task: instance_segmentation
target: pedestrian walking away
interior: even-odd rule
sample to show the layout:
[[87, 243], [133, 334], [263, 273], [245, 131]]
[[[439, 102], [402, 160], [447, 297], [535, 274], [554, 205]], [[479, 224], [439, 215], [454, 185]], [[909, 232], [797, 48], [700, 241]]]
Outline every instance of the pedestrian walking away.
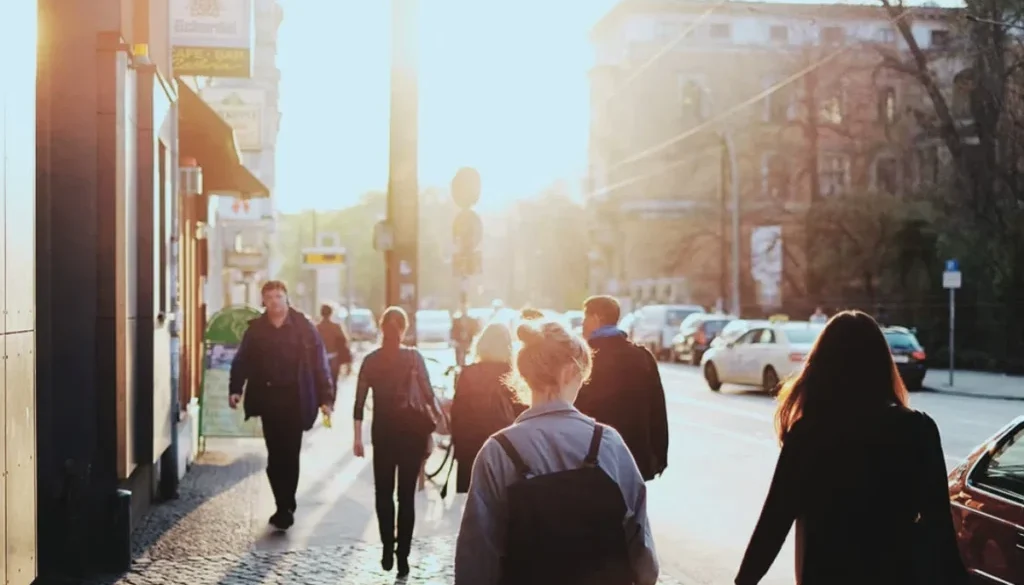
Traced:
[[474, 353], [477, 360], [463, 369], [457, 379], [451, 411], [452, 439], [457, 470], [456, 481], [456, 493], [464, 493], [468, 491], [473, 463], [482, 446], [491, 435], [511, 425], [526, 406], [505, 381], [512, 368], [512, 341], [509, 329], [504, 323], [492, 323], [485, 328], [476, 341]]
[[755, 585], [762, 579], [778, 555], [792, 525], [796, 525], [795, 578], [804, 585], [966, 585], [969, 579], [958, 549], [947, 487], [945, 459], [937, 426], [928, 415], [908, 408], [908, 394], [894, 363], [887, 343], [875, 320], [863, 312], [845, 311], [833, 317], [820, 335], [798, 376], [783, 385], [777, 402], [776, 428], [782, 447], [768, 493], [735, 581], [736, 585]]
[[325, 303], [320, 309], [321, 319], [317, 325], [317, 329], [323, 341], [328, 356], [332, 378], [332, 387], [336, 396], [337, 388], [342, 370], [344, 370], [346, 375], [351, 372], [351, 365], [353, 360], [348, 337], [340, 324], [333, 321], [333, 308]]
[[[381, 564], [385, 570], [392, 570], [397, 556], [398, 576], [406, 576], [410, 573], [409, 558], [415, 521], [415, 496], [418, 478], [430, 436], [435, 427], [437, 413], [432, 410], [436, 403], [423, 357], [416, 349], [403, 347], [401, 343], [408, 329], [408, 316], [400, 307], [388, 307], [380, 317], [381, 347], [366, 356], [359, 370], [353, 416], [355, 421], [353, 450], [356, 457], [364, 457], [363, 429], [364, 407], [369, 391], [373, 392], [373, 417], [370, 431], [373, 450], [373, 471], [377, 518], [383, 549]], [[397, 475], [397, 535], [395, 513], [396, 471]]]
[[621, 313], [620, 305], [613, 296], [593, 296], [584, 301], [583, 334], [594, 352], [593, 372], [580, 391], [575, 405], [580, 411], [616, 429], [629, 447], [645, 480], [650, 480], [663, 473], [667, 466], [669, 438], [666, 401], [657, 361], [647, 349], [630, 341], [626, 333], [617, 327]]
[[476, 458], [456, 546], [455, 585], [655, 585], [659, 569], [646, 509], [646, 485], [622, 437], [614, 430], [580, 413], [572, 404], [591, 367], [591, 354], [586, 342], [555, 322], [528, 321], [517, 327], [517, 336], [523, 344], [516, 357], [515, 385], [530, 396], [530, 406], [513, 425], [489, 438]]
[[244, 398], [245, 418], [260, 417], [267, 451], [267, 473], [276, 504], [276, 511], [269, 521], [277, 529], [286, 530], [293, 524], [299, 475], [299, 467], [303, 433], [313, 427], [320, 409], [329, 416], [333, 408], [334, 395], [327, 357], [322, 341], [314, 325], [300, 312], [289, 306], [286, 285], [279, 281], [269, 281], [260, 289], [265, 312], [250, 322], [231, 365], [229, 388], [229, 406], [234, 410]]

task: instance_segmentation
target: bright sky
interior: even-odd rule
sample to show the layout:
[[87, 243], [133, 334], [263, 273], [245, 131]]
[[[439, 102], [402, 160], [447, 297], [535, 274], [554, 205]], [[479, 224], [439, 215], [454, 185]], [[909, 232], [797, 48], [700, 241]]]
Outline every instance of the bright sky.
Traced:
[[[516, 198], [532, 195], [558, 179], [566, 179], [573, 190], [578, 190], [585, 171], [589, 119], [588, 70], [593, 58], [587, 38], [591, 25], [614, 4], [615, 0], [523, 0], [513, 3], [493, 3], [476, 0], [420, 0], [420, 186], [446, 188], [459, 166], [474, 166], [482, 173], [482, 208], [500, 209]], [[276, 205], [283, 213], [312, 208], [326, 210], [350, 206], [363, 192], [387, 187], [390, 32], [390, 2], [383, 0], [281, 0], [285, 12], [278, 45], [278, 65], [282, 72], [280, 109], [283, 116], [277, 147]]]

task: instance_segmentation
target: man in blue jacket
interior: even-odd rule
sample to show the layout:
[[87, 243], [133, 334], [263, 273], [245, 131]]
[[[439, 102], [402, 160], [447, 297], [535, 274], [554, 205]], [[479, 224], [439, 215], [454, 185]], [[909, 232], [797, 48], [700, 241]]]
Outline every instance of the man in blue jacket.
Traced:
[[245, 394], [244, 409], [246, 419], [260, 416], [268, 455], [267, 473], [277, 508], [269, 522], [277, 529], [286, 530], [293, 525], [299, 474], [299, 462], [303, 432], [312, 428], [321, 409], [328, 414], [332, 411], [334, 398], [329, 364], [323, 343], [313, 323], [300, 312], [289, 306], [286, 287], [282, 281], [269, 281], [260, 289], [265, 312], [249, 323], [231, 366], [229, 404], [235, 410]]

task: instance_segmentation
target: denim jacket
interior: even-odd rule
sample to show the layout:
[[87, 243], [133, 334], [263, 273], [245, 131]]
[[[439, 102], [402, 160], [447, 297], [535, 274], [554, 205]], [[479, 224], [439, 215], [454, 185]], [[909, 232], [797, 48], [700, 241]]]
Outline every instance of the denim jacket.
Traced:
[[[455, 585], [496, 585], [500, 581], [505, 533], [507, 528], [504, 508], [507, 487], [520, 479], [513, 464], [493, 437], [486, 442], [475, 460], [467, 500], [457, 541], [455, 564]], [[595, 422], [566, 402], [556, 401], [531, 408], [522, 413], [511, 427], [503, 431], [531, 468], [540, 475], [579, 468], [588, 450]], [[637, 585], [654, 585], [658, 579], [659, 567], [646, 510], [646, 485], [630, 452], [619, 434], [609, 427], [603, 435], [597, 463], [620, 487], [628, 511], [622, 525], [628, 538], [629, 555]]]

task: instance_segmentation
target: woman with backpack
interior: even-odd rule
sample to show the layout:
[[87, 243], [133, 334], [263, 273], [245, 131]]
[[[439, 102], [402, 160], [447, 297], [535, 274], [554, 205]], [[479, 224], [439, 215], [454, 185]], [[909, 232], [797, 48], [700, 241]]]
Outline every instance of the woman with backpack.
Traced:
[[556, 322], [526, 321], [516, 329], [522, 345], [516, 356], [513, 383], [530, 394], [530, 407], [519, 416], [513, 425], [488, 439], [476, 457], [456, 547], [455, 585], [555, 585], [596, 584], [619, 585], [655, 585], [659, 570], [646, 508], [646, 487], [632, 455], [617, 432], [580, 413], [572, 405], [583, 382], [589, 374], [592, 356], [585, 342]]
[[755, 585], [764, 577], [782, 547], [792, 525], [796, 524], [796, 578], [803, 585], [966, 585], [968, 578], [957, 544], [948, 495], [945, 462], [937, 425], [928, 415], [908, 408], [908, 395], [891, 355], [891, 351], [874, 318], [860, 311], [845, 311], [833, 317], [823, 330], [798, 375], [782, 386], [775, 417], [776, 429], [782, 447], [769, 491], [735, 581], [736, 585]]
[[475, 342], [475, 362], [463, 368], [457, 379], [451, 411], [452, 438], [455, 460], [457, 464], [456, 493], [467, 493], [473, 462], [486, 440], [494, 433], [512, 424], [516, 418], [526, 407], [511, 388], [506, 384], [506, 378], [511, 371], [512, 343], [510, 331], [506, 325], [499, 323], [492, 323], [485, 328]]
[[[423, 357], [416, 349], [401, 346], [408, 326], [408, 316], [400, 307], [388, 307], [381, 316], [379, 325], [382, 337], [381, 347], [366, 356], [359, 371], [354, 409], [354, 455], [361, 458], [365, 455], [362, 424], [367, 393], [372, 389], [374, 406], [371, 434], [376, 510], [383, 549], [381, 565], [387, 571], [392, 570], [397, 556], [398, 576], [403, 577], [409, 574], [409, 557], [415, 520], [415, 492], [425, 450], [434, 422], [422, 407], [433, 404], [432, 389]], [[398, 500], [397, 537], [395, 511], [396, 471]]]

